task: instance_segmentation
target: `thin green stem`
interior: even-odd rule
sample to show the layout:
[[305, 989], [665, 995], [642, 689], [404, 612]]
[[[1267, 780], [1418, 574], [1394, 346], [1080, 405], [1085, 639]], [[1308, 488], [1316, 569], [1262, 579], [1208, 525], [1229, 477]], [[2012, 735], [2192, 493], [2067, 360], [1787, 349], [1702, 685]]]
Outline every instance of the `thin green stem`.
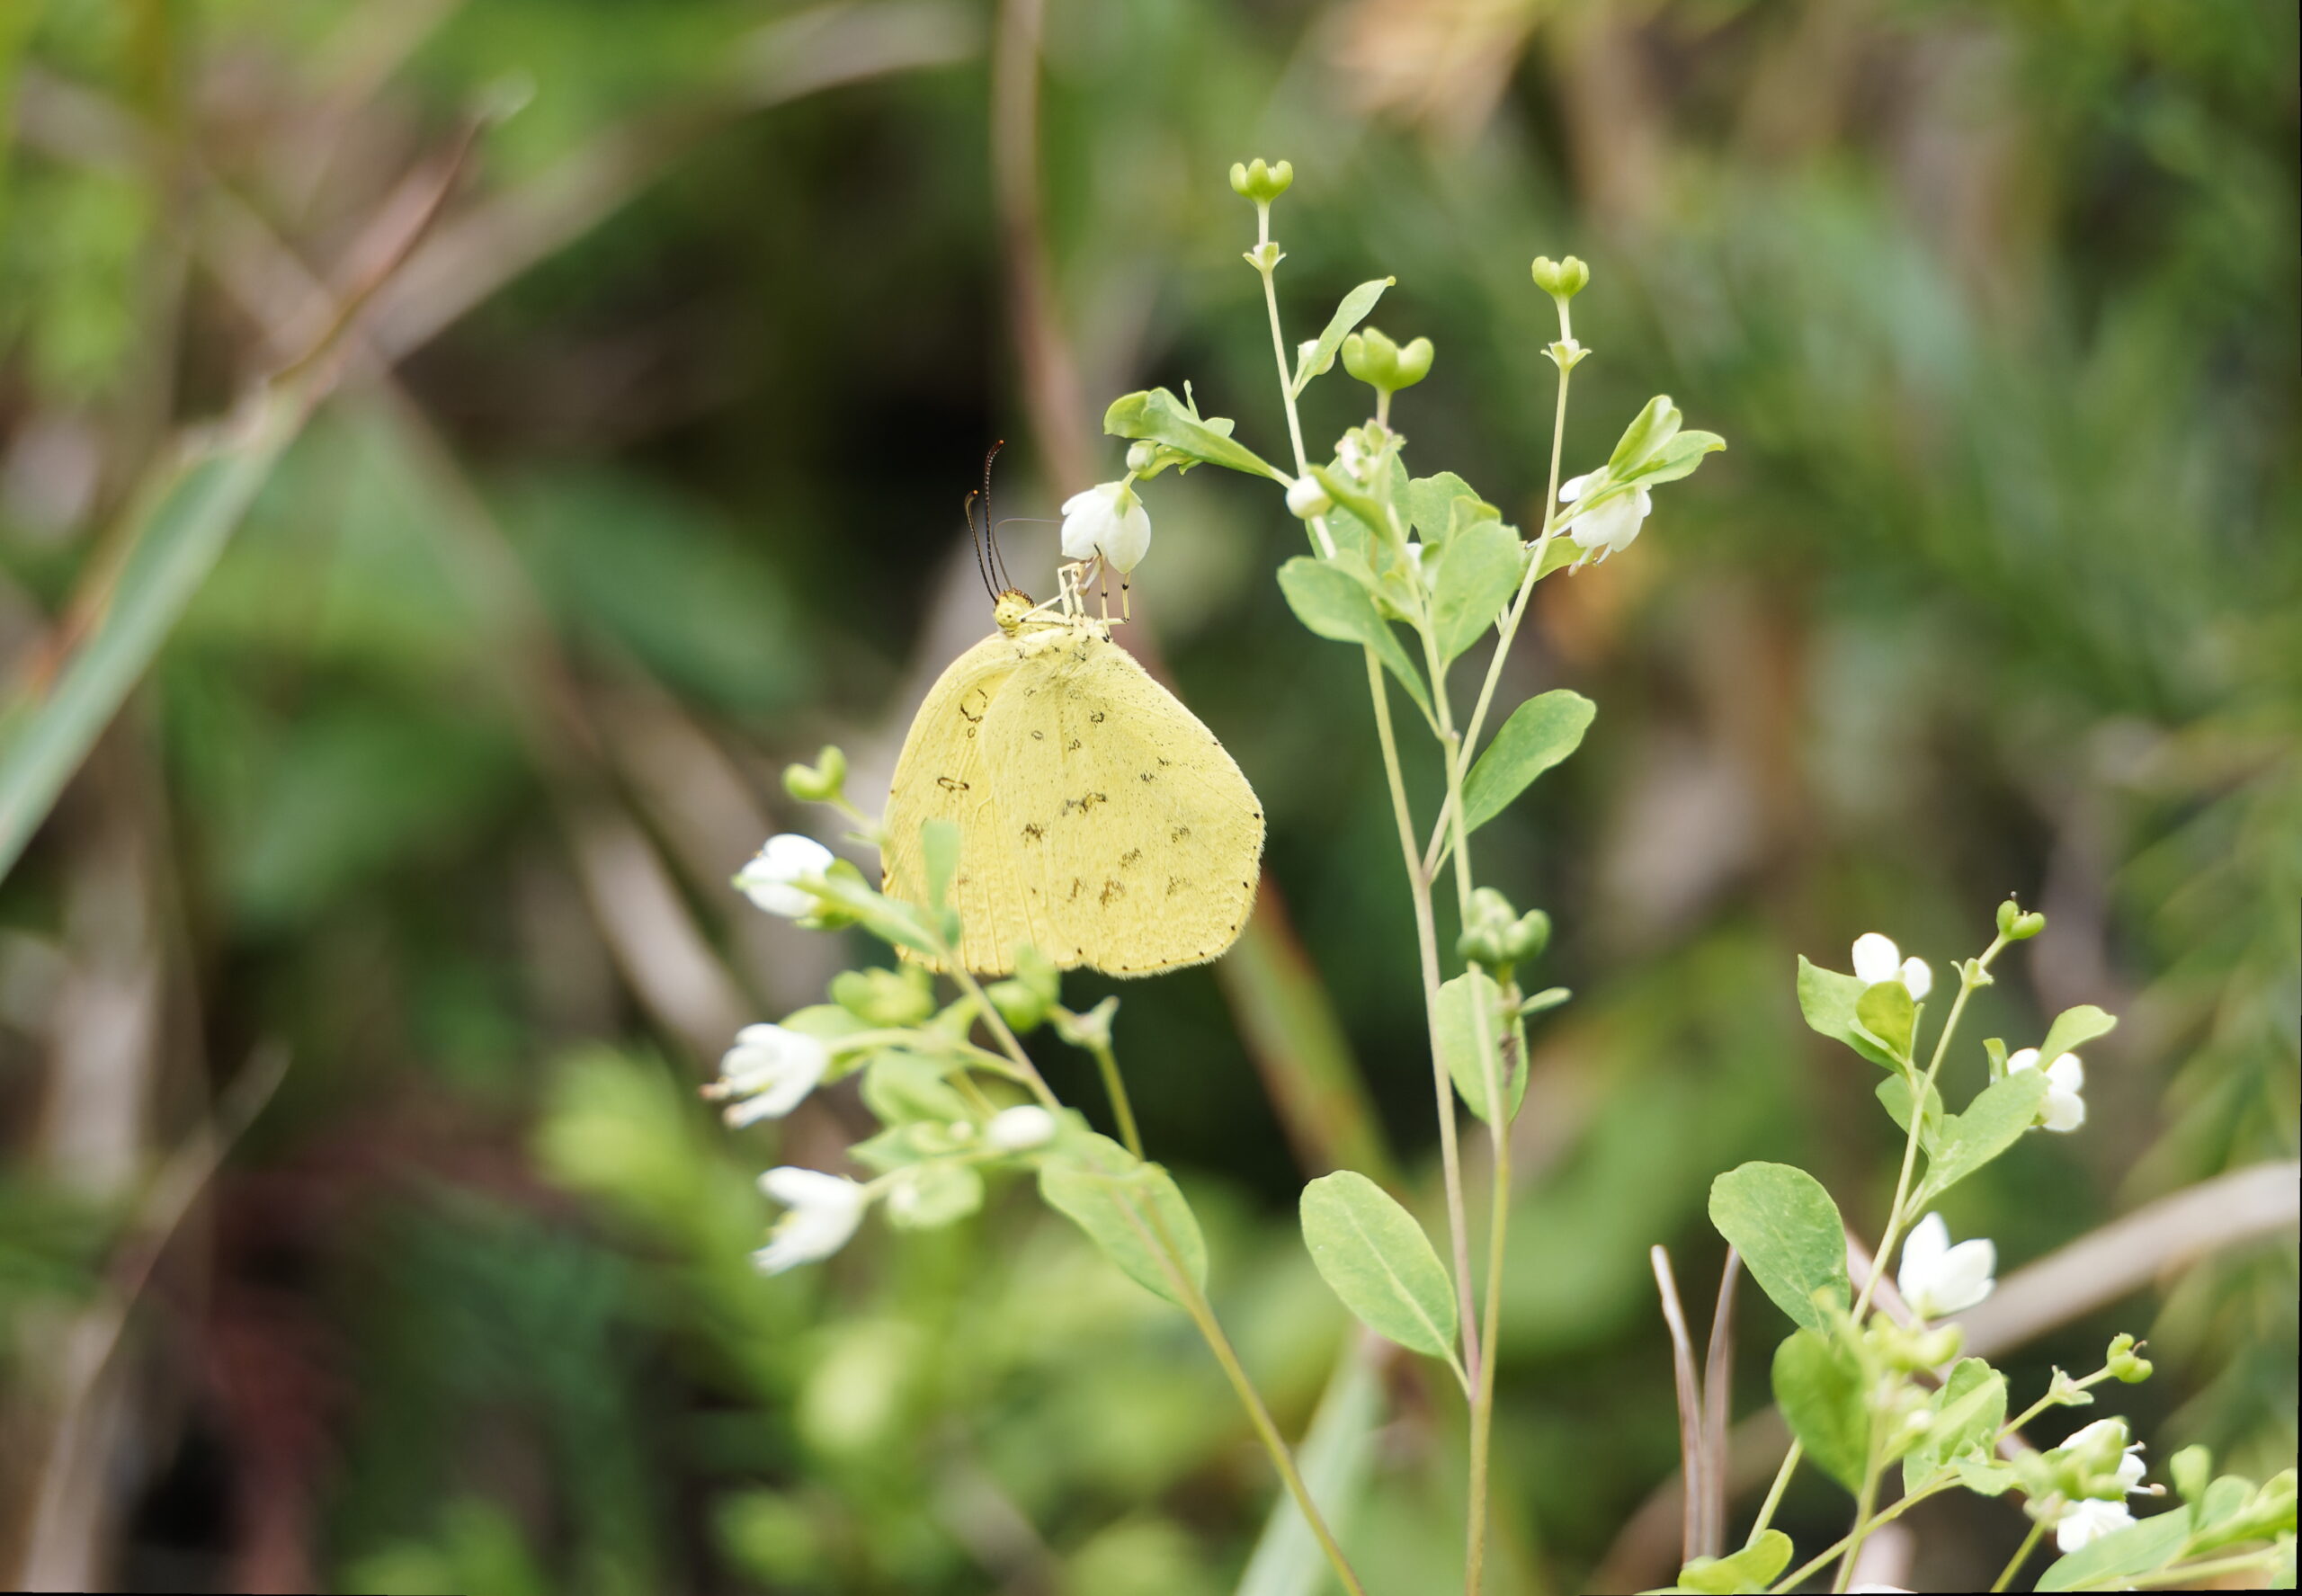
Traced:
[[1803, 1454], [1802, 1444], [1794, 1439], [1789, 1449], [1746, 1539], [1746, 1545], [1753, 1543], [1768, 1529]]
[[1877, 1526], [1872, 1518], [1880, 1473], [1880, 1462], [1875, 1436], [1867, 1451], [1863, 1478], [1858, 1494], [1854, 1525], [1844, 1540], [1842, 1552], [1832, 1587], [1834, 1593], [1846, 1592], [1851, 1582], [1856, 1557], [1863, 1542]]
[[975, 1003], [981, 1016], [1020, 1079], [1049, 1111], [1058, 1110], [1062, 1106], [998, 1012], [972, 975], [961, 962], [955, 949], [941, 946], [937, 952], [945, 961], [952, 978]]
[[2039, 1544], [2047, 1528], [2043, 1521], [2034, 1521], [2031, 1529], [1990, 1588], [1991, 1592], [2003, 1592], [2008, 1590], [2013, 1578]]
[[[1773, 1596], [1790, 1592], [1839, 1556], [1854, 1536], [1851, 1533], [1768, 1588]], [[1898, 1518], [1920, 1502], [1949, 1487], [1950, 1476], [1932, 1483], [1919, 1491], [1907, 1494], [1879, 1512], [1863, 1532], [1868, 1533]]]
[[1481, 1343], [1484, 1350], [1471, 1415], [1469, 1501], [1467, 1515], [1467, 1592], [1476, 1596], [1482, 1591], [1490, 1474], [1490, 1459], [1502, 1292], [1510, 1200], [1511, 1173], [1510, 1140], [1490, 1049], [1487, 1064], [1493, 1154], [1488, 1265], [1485, 1290], [1485, 1317]]
[[1138, 1159], [1143, 1159], [1146, 1155], [1135, 1117], [1113, 1051], [1108, 1045], [1095, 1044], [1091, 1047], [1110, 1100], [1122, 1142]]
[[1440, 966], [1429, 881], [1416, 859], [1411, 811], [1406, 798], [1380, 664], [1370, 648], [1365, 651], [1370, 691], [1414, 914], [1424, 995], [1427, 1036], [1431, 1052], [1445, 1189], [1466, 1372], [1475, 1383], [1482, 1371], [1481, 1345], [1476, 1328], [1477, 1310], [1472, 1293], [1468, 1229], [1452, 1085], [1441, 1050], [1438, 1015]]
[[1119, 1209], [1158, 1262], [1178, 1299], [1215, 1356], [1282, 1481], [1350, 1596], [1365, 1596], [1364, 1588], [1331, 1531], [1300, 1474], [1290, 1449], [1249, 1378], [1204, 1295], [1182, 1262], [1180, 1251], [1154, 1205], [1138, 1211], [1132, 1198], [1115, 1194]]
[[[2023, 1429], [2050, 1408], [2068, 1404], [2053, 1393], [2050, 1387], [2049, 1395], [2041, 1398], [2021, 1414], [2003, 1423], [1997, 1438], [2002, 1440]], [[2111, 1371], [2106, 1368], [2081, 1379], [2073, 1381], [2067, 1389], [2084, 1390], [2112, 1378]]]
[[1938, 1037], [1937, 1044], [1923, 1078], [1914, 1093], [1910, 1123], [1896, 1186], [1886, 1226], [1869, 1271], [1851, 1313], [1858, 1324], [1866, 1314], [1880, 1276], [1886, 1271], [1907, 1217], [1905, 1212], [1928, 1103], [1950, 1043], [1971, 993], [1980, 985], [1991, 962], [2007, 944], [2004, 935], [1997, 936], [1973, 966], [1960, 966], [1960, 988]]
[[[1296, 474], [1301, 476], [1308, 466], [1276, 295], [1274, 268], [1259, 263], [1256, 267], [1262, 278], [1278, 374], [1292, 446]], [[1258, 257], [1263, 245], [1270, 242], [1268, 202], [1258, 204]]]

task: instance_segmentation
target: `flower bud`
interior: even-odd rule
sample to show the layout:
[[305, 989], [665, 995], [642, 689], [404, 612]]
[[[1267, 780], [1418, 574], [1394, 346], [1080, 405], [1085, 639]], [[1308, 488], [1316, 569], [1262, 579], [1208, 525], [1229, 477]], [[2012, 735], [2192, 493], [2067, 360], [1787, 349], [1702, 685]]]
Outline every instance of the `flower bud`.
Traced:
[[1020, 1036], [1034, 1031], [1048, 1017], [1049, 1001], [1028, 984], [1020, 980], [1008, 979], [993, 983], [985, 988], [985, 994], [1002, 1019], [1014, 1033]]
[[2202, 1499], [2212, 1479], [2212, 1455], [2208, 1449], [2200, 1445], [2194, 1445], [2176, 1451], [2168, 1461], [2167, 1472], [2182, 1501], [2194, 1503]]
[[1285, 495], [1289, 511], [1299, 519], [1307, 520], [1327, 514], [1334, 507], [1334, 501], [1325, 487], [1316, 478], [1307, 472], [1289, 485]]
[[919, 1024], [934, 1013], [935, 1001], [931, 980], [922, 967], [909, 964], [899, 969], [876, 968], [843, 970], [833, 978], [829, 990], [831, 1000], [865, 1023], [879, 1028], [902, 1028]]
[[1126, 456], [1126, 463], [1129, 472], [1140, 475], [1150, 472], [1156, 462], [1160, 446], [1150, 441], [1138, 441], [1130, 445]]
[[2132, 1334], [2121, 1333], [2113, 1339], [2106, 1353], [2105, 1365], [2112, 1375], [2122, 1383], [2136, 1384], [2147, 1380], [2155, 1370], [2151, 1361], [2136, 1354], [2134, 1349], [2139, 1344]]
[[1547, 256], [1536, 256], [1531, 268], [1533, 280], [1539, 289], [1559, 300], [1570, 299], [1586, 285], [1589, 280], [1588, 265], [1572, 254], [1555, 263]]
[[1274, 201], [1291, 185], [1293, 175], [1291, 163], [1284, 160], [1270, 165], [1260, 157], [1247, 163], [1234, 163], [1230, 169], [1229, 181], [1234, 192], [1259, 205], [1266, 205]]
[[1349, 374], [1384, 393], [1395, 392], [1419, 383], [1428, 373], [1434, 355], [1433, 346], [1427, 337], [1417, 337], [1403, 347], [1371, 326], [1346, 337], [1342, 347], [1342, 358]]
[[1059, 1128], [1055, 1116], [1043, 1107], [1027, 1104], [1008, 1108], [995, 1115], [986, 1128], [986, 1141], [992, 1146], [1008, 1153], [1029, 1151], [1052, 1141]]
[[2040, 913], [2021, 911], [2017, 901], [2011, 896], [1997, 909], [1996, 923], [1999, 934], [2008, 941], [2027, 940], [2037, 935], [2046, 928], [2046, 917]]
[[1264, 241], [1244, 254], [1244, 257], [1260, 271], [1267, 272], [1274, 270], [1284, 258], [1284, 254], [1276, 239]]
[[843, 750], [834, 745], [824, 746], [814, 766], [796, 762], [786, 767], [782, 779], [787, 792], [798, 801], [830, 803], [841, 801], [848, 764]]

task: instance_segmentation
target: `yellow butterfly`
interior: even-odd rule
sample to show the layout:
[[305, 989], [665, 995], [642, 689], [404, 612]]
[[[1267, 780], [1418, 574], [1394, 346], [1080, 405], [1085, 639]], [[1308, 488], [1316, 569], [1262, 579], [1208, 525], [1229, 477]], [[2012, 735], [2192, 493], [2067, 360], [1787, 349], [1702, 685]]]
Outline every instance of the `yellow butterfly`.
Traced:
[[1265, 816], [1245, 778], [1213, 734], [1111, 638], [1110, 623], [1084, 614], [1081, 566], [1066, 566], [1057, 604], [1040, 607], [1012, 586], [995, 595], [995, 632], [956, 659], [933, 685], [910, 727], [897, 765], [886, 816], [883, 890], [915, 905], [926, 902], [921, 826], [932, 819], [956, 822], [961, 841], [950, 898], [962, 923], [961, 963], [979, 974], [1011, 972], [1018, 945], [1029, 943], [1063, 969], [1084, 965], [1125, 976], [1209, 962], [1231, 947], [1254, 905]]

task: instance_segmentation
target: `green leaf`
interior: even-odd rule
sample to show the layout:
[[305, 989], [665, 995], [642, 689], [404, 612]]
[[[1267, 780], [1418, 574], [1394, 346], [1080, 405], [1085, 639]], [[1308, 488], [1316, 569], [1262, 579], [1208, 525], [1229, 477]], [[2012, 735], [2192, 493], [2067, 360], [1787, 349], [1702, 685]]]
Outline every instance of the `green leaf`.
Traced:
[[1316, 343], [1316, 346], [1307, 359], [1300, 360], [1289, 390], [1298, 396], [1314, 376], [1330, 365], [1345, 337], [1368, 316], [1387, 288], [1396, 283], [1393, 277], [1362, 282], [1344, 296]]
[[1466, 835], [1501, 814], [1535, 779], [1575, 751], [1595, 716], [1595, 704], [1571, 690], [1557, 689], [1521, 703], [1472, 765], [1462, 792]]
[[1765, 1591], [1789, 1565], [1794, 1545], [1785, 1533], [1771, 1529], [1762, 1532], [1752, 1543], [1724, 1557], [1697, 1557], [1680, 1572], [1676, 1588], [1713, 1596], [1733, 1596]]
[[930, 906], [940, 912], [946, 905], [949, 887], [959, 864], [961, 828], [953, 821], [939, 819], [924, 822], [922, 828], [922, 844], [925, 881]]
[[1932, 1401], [1929, 1426], [1902, 1461], [1905, 1494], [1914, 1493], [1937, 1472], [1952, 1462], [1970, 1458], [1988, 1462], [2006, 1413], [2005, 1378], [1978, 1358], [1961, 1359]]
[[936, 1228], [950, 1224], [980, 1209], [984, 1196], [984, 1183], [978, 1172], [968, 1164], [950, 1163], [915, 1164], [895, 1181], [883, 1205], [890, 1223], [899, 1228], [918, 1230]]
[[1573, 565], [1584, 557], [1587, 551], [1565, 532], [1554, 534], [1543, 555], [1539, 580]]
[[1691, 474], [1709, 453], [1725, 450], [1726, 446], [1724, 439], [1714, 433], [1698, 431], [1679, 432], [1643, 464], [1617, 478], [1619, 482], [1646, 488], [1682, 478]]
[[1862, 1029], [1887, 1048], [1899, 1062], [1908, 1062], [1915, 1018], [1915, 1003], [1901, 980], [1891, 980], [1869, 985], [1856, 1000], [1856, 1021]]
[[1683, 418], [1667, 396], [1657, 396], [1651, 399], [1623, 433], [1605, 467], [1609, 477], [1619, 483], [1653, 457], [1678, 432]]
[[1376, 548], [1396, 548], [1400, 540], [1390, 533], [1391, 522], [1382, 501], [1370, 494], [1346, 473], [1315, 463], [1309, 466], [1309, 474], [1325, 487], [1330, 495], [1370, 531], [1375, 540], [1369, 549], [1370, 559]]
[[1333, 563], [1298, 556], [1280, 566], [1278, 581], [1291, 609], [1306, 629], [1325, 638], [1370, 646], [1428, 717], [1432, 710], [1427, 688], [1390, 626], [1376, 609], [1372, 596], [1361, 584]]
[[1468, 502], [1459, 517], [1464, 524], [1479, 520], [1501, 520], [1500, 510], [1482, 501], [1469, 485], [1455, 473], [1442, 472], [1432, 477], [1412, 479], [1402, 500], [1412, 526], [1419, 531], [1424, 543], [1434, 548], [1444, 542], [1458, 527], [1459, 506]]
[[218, 560], [250, 504], [305, 421], [313, 397], [308, 386], [290, 383], [191, 447], [169, 449], [125, 513], [120, 542], [124, 552], [80, 597], [94, 596], [69, 651], [24, 684], [0, 715], [0, 878], [11, 869], [63, 789], [147, 669]]
[[861, 1092], [865, 1103], [884, 1125], [896, 1126], [921, 1120], [946, 1125], [968, 1118], [967, 1103], [945, 1079], [946, 1065], [897, 1049], [879, 1053], [863, 1071]]
[[1994, 1497], [2003, 1493], [2019, 1482], [2013, 1467], [1993, 1458], [1987, 1461], [1961, 1461], [1952, 1466], [1962, 1487], [1979, 1495]]
[[[1515, 1119], [1524, 1096], [1527, 1077], [1523, 1067], [1505, 1070], [1501, 1047], [1506, 1023], [1501, 1013], [1500, 988], [1486, 972], [1475, 968], [1443, 984], [1439, 991], [1436, 1021], [1441, 1050], [1450, 1077], [1468, 1108], [1484, 1122], [1493, 1123], [1486, 1097], [1486, 1059], [1491, 1056], [1509, 1104], [1509, 1118]], [[1479, 1012], [1485, 1012], [1489, 1054], [1482, 1055], [1477, 1045]]]
[[[1907, 1134], [1910, 1128], [1911, 1075], [1899, 1074], [1882, 1079], [1873, 1091], [1898, 1127]], [[1940, 1141], [1944, 1117], [1944, 1108], [1940, 1091], [1930, 1085], [1927, 1091], [1925, 1125], [1921, 1133], [1921, 1147], [1932, 1155]]]
[[1451, 1361], [1459, 1322], [1454, 1286], [1422, 1227], [1402, 1207], [1365, 1175], [1342, 1170], [1307, 1183], [1300, 1199], [1300, 1219], [1306, 1245], [1319, 1273], [1343, 1305], [1372, 1330], [1409, 1350]]
[[2189, 1537], [2191, 1514], [2180, 1509], [2138, 1520], [2056, 1561], [2044, 1571], [2034, 1588], [2040, 1592], [2074, 1590], [2094, 1585], [2115, 1585], [2167, 1566], [2181, 1556]]
[[1191, 412], [1164, 388], [1122, 396], [1109, 406], [1103, 422], [1106, 434], [1161, 442], [1203, 461], [1284, 482], [1285, 476], [1252, 451]]
[[1156, 1295], [1181, 1306], [1183, 1302], [1161, 1258], [1179, 1259], [1184, 1274], [1203, 1294], [1207, 1272], [1206, 1244], [1194, 1216], [1167, 1172], [1158, 1165], [1137, 1160], [1115, 1141], [1087, 1132], [1065, 1138], [1061, 1153], [1042, 1164], [1039, 1182], [1043, 1199], [1075, 1222], [1121, 1271]]
[[2063, 1053], [2072, 1051], [2112, 1030], [2118, 1022], [2116, 1018], [2095, 1005], [2086, 1004], [2066, 1010], [2055, 1020], [2039, 1048], [2040, 1064], [2050, 1064]]
[[1809, 1458], [1851, 1493], [1859, 1491], [1869, 1448], [1869, 1418], [1863, 1401], [1863, 1372], [1854, 1352], [1832, 1338], [1804, 1329], [1796, 1332], [1779, 1347], [1772, 1367], [1772, 1387], [1784, 1418]]
[[1480, 522], [1470, 526], [1429, 557], [1437, 560], [1437, 574], [1432, 577], [1432, 621], [1433, 641], [1442, 663], [1450, 663], [1495, 624], [1499, 613], [1509, 607], [1525, 570], [1525, 557], [1517, 539], [1498, 522]]
[[1961, 1180], [1981, 1169], [2012, 1146], [2034, 1124], [2050, 1083], [2042, 1068], [2014, 1072], [1992, 1083], [1976, 1097], [1964, 1114], [1945, 1118], [1936, 1146], [1931, 1149], [1927, 1173], [1912, 1202], [1914, 1212], [1932, 1203]]
[[1799, 959], [1797, 990], [1801, 1011], [1811, 1030], [1842, 1042], [1869, 1060], [1888, 1069], [1898, 1069], [1898, 1060], [1858, 1022], [1858, 1005], [1866, 987], [1859, 978], [1814, 966], [1802, 955]]
[[1708, 1210], [1715, 1226], [1740, 1253], [1744, 1265], [1767, 1294], [1798, 1325], [1822, 1332], [1831, 1322], [1814, 1297], [1825, 1290], [1842, 1309], [1851, 1305], [1843, 1226], [1834, 1204], [1821, 1184], [1801, 1169], [1775, 1163], [1747, 1163], [1718, 1177], [1712, 1184]]

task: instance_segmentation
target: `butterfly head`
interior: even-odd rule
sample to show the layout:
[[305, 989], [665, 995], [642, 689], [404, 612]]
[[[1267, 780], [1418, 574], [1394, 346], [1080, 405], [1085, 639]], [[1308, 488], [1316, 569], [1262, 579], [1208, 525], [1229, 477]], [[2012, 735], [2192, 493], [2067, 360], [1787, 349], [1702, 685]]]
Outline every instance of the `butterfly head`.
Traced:
[[1025, 620], [1034, 611], [1035, 607], [1031, 596], [1018, 590], [1011, 587], [1001, 592], [995, 600], [994, 619], [1003, 633], [1013, 636]]

